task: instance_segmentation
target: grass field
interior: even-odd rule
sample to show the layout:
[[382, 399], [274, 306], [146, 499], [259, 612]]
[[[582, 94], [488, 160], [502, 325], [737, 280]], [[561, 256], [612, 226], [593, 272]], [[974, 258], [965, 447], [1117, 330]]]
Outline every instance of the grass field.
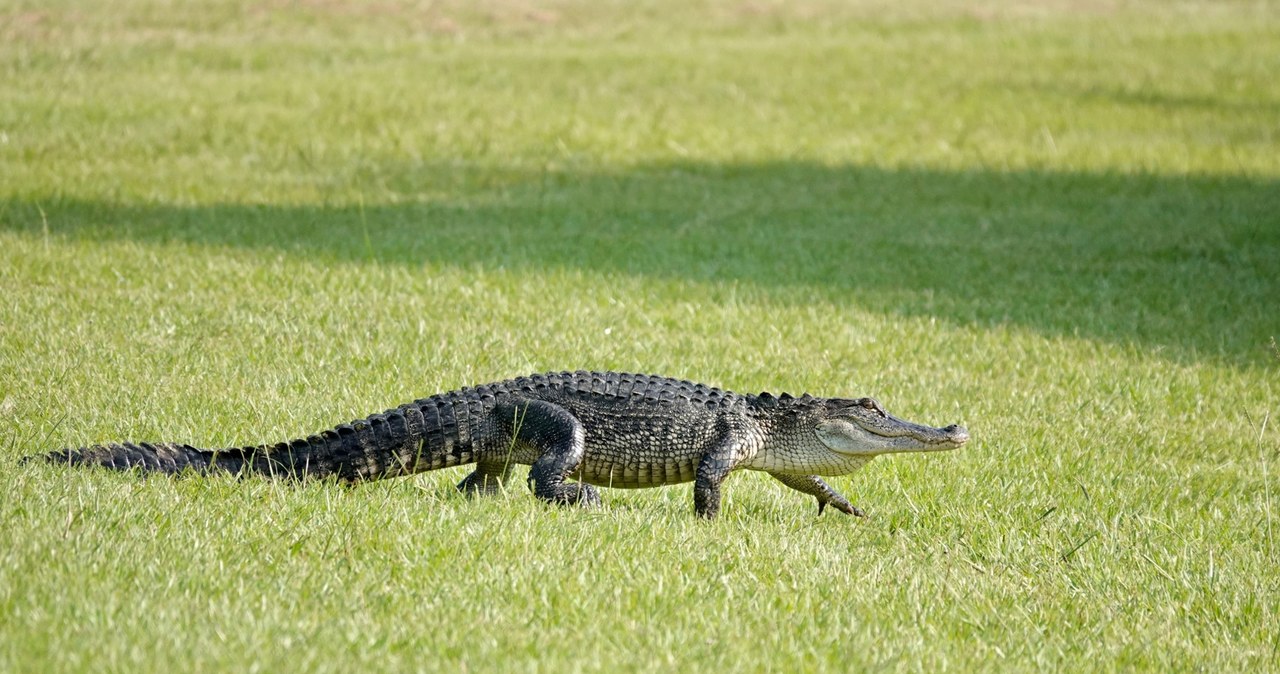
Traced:
[[[319, 0], [0, 2], [0, 671], [985, 671], [1280, 671], [1280, 58], [1280, 7], [1272, 2], [906, 2], [678, 2]], [[520, 487], [496, 499], [468, 501], [451, 490], [462, 469], [351, 488], [223, 479], [167, 479], [16, 463], [25, 454], [110, 440], [172, 440], [216, 447], [293, 438], [448, 388], [566, 367], [656, 372], [748, 391], [877, 396], [900, 417], [968, 426], [975, 440], [958, 453], [883, 459], [833, 483], [872, 517], [816, 516], [813, 501], [752, 473], [732, 477], [720, 520], [695, 521], [690, 487], [606, 492], [603, 510], [548, 509]]]

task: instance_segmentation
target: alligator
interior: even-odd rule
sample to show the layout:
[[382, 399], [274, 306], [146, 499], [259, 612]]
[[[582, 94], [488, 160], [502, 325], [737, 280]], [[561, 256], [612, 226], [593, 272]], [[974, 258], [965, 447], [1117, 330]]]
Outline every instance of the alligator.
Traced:
[[212, 450], [174, 443], [116, 443], [56, 451], [27, 458], [148, 472], [257, 474], [286, 479], [331, 479], [350, 484], [473, 463], [476, 467], [456, 487], [467, 495], [491, 494], [501, 489], [516, 464], [530, 466], [527, 483], [537, 497], [552, 504], [600, 505], [597, 487], [638, 488], [693, 482], [695, 513], [713, 519], [720, 509], [721, 484], [732, 471], [746, 469], [766, 472], [790, 488], [816, 498], [820, 516], [826, 506], [860, 518], [866, 515], [819, 477], [852, 473], [880, 454], [948, 450], [964, 445], [970, 437], [962, 426], [928, 427], [893, 417], [873, 398], [846, 399], [768, 394], [744, 395], [688, 381], [642, 374], [579, 371], [533, 375], [441, 393], [301, 439], [276, 444]]

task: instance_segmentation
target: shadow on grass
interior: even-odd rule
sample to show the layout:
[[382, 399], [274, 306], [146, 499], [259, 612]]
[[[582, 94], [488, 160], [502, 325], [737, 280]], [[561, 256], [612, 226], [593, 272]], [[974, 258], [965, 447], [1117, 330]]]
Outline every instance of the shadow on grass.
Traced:
[[568, 268], [599, 274], [747, 284], [781, 303], [835, 302], [875, 311], [981, 326], [1010, 324], [1052, 335], [1074, 335], [1155, 350], [1180, 361], [1223, 360], [1241, 365], [1275, 363], [1267, 344], [1280, 328], [1280, 183], [1236, 177], [1179, 177], [1031, 172], [896, 170], [797, 163], [726, 165], [689, 163], [644, 166], [619, 171], [480, 169], [417, 165], [386, 167], [369, 181], [400, 199], [380, 203], [293, 206], [227, 204], [192, 206], [124, 204], [62, 199], [0, 202], [0, 228], [38, 235], [44, 226], [60, 237], [190, 243], [269, 250], [327, 262], [450, 265], [513, 269]]

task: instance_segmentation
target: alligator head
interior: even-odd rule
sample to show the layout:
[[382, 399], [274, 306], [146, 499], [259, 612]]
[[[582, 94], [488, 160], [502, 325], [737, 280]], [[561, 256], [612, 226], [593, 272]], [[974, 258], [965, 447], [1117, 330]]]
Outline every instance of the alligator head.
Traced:
[[825, 418], [816, 425], [815, 432], [820, 441], [833, 452], [848, 456], [872, 456], [886, 453], [940, 451], [958, 448], [969, 440], [969, 435], [965, 428], [955, 425], [939, 428], [920, 425], [897, 418], [887, 413], [876, 400], [869, 398], [855, 399], [829, 399]]

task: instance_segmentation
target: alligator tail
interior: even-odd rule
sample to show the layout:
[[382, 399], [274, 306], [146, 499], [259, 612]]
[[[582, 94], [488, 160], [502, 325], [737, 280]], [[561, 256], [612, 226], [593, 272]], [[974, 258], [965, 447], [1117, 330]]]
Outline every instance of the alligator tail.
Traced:
[[75, 449], [66, 449], [26, 458], [73, 465], [96, 465], [114, 469], [175, 474], [189, 472], [204, 474], [223, 472], [239, 474], [258, 474], [284, 479], [335, 478], [341, 482], [356, 482], [379, 479], [466, 463], [472, 460], [470, 442], [463, 442], [468, 434], [459, 432], [454, 406], [447, 402], [427, 399], [296, 440], [276, 444], [212, 450], [174, 443], [115, 443]]
[[225, 469], [234, 473], [241, 467], [237, 461], [243, 458], [232, 453], [227, 455], [182, 444], [168, 443], [142, 443], [125, 442], [97, 445], [75, 449], [64, 449], [38, 456], [25, 457], [24, 463], [41, 459], [53, 463], [62, 463], [70, 465], [96, 465], [120, 470], [137, 469], [148, 472], [177, 473], [188, 471], [207, 473], [214, 469]]

